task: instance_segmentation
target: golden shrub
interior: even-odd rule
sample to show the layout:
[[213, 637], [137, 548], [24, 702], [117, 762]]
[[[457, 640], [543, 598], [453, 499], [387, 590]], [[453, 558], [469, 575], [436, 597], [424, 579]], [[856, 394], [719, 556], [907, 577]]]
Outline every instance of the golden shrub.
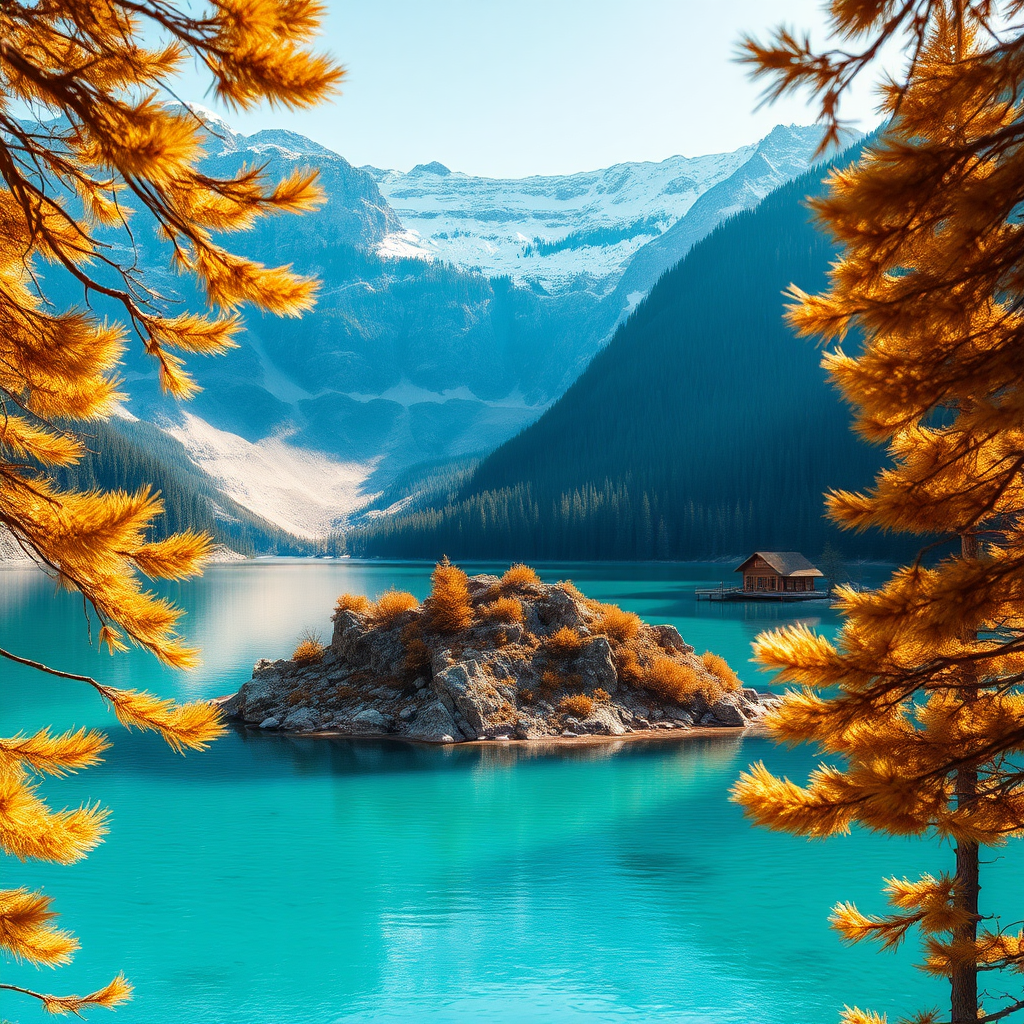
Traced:
[[552, 656], [560, 658], [572, 657], [585, 645], [587, 639], [579, 634], [576, 630], [569, 627], [563, 626], [545, 640], [545, 647]]
[[628, 647], [622, 647], [616, 653], [615, 657], [618, 676], [623, 681], [632, 685], [638, 685], [642, 683], [644, 676], [643, 666], [636, 651]]
[[431, 653], [429, 648], [419, 636], [408, 637], [403, 634], [403, 639], [405, 646], [405, 654], [403, 664], [404, 671], [411, 677], [424, 676], [429, 673], [431, 662]]
[[522, 604], [518, 599], [511, 597], [501, 597], [488, 604], [482, 605], [478, 610], [479, 617], [483, 620], [505, 623], [523, 623], [524, 619]]
[[427, 628], [437, 633], [455, 633], [465, 630], [472, 624], [473, 611], [469, 595], [468, 576], [445, 557], [436, 566], [432, 574], [432, 592], [424, 603]]
[[704, 666], [721, 684], [723, 689], [730, 691], [738, 689], [741, 685], [739, 677], [724, 658], [707, 650], [700, 658]]
[[518, 696], [521, 702], [528, 704], [533, 702], [534, 698], [533, 691], [527, 688], [523, 688], [518, 691]]
[[564, 697], [559, 703], [559, 711], [581, 718], [589, 717], [594, 711], [595, 703], [591, 697], [582, 693], [576, 693]]
[[528, 590], [539, 585], [541, 581], [534, 569], [521, 563], [515, 563], [502, 575], [500, 584], [503, 591], [517, 591]]
[[666, 700], [685, 702], [700, 694], [708, 695], [709, 688], [706, 682], [692, 666], [675, 661], [667, 657], [657, 657], [643, 674], [642, 686], [649, 691]]
[[321, 636], [316, 631], [306, 630], [299, 638], [297, 645], [292, 654], [292, 659], [297, 665], [306, 666], [317, 663], [322, 661], [325, 649]]
[[308, 688], [304, 686], [300, 686], [289, 692], [286, 697], [285, 700], [288, 705], [293, 706], [304, 702], [309, 698], [310, 694]]
[[615, 605], [600, 605], [597, 623], [594, 624], [595, 631], [603, 634], [616, 643], [627, 643], [633, 641], [639, 636], [643, 623], [639, 616], [634, 613], [626, 611]]
[[561, 675], [551, 670], [545, 670], [542, 674], [539, 688], [542, 697], [549, 697], [560, 688], [563, 686], [564, 681]]
[[365, 614], [371, 609], [371, 603], [367, 596], [344, 593], [337, 599], [335, 607], [335, 612], [352, 611], [358, 614]]
[[601, 687], [594, 689], [591, 695], [595, 703], [608, 703], [611, 699], [611, 695]]
[[375, 624], [387, 627], [392, 625], [405, 614], [419, 607], [419, 601], [410, 593], [392, 588], [379, 595], [375, 602], [370, 606], [368, 613], [373, 620]]

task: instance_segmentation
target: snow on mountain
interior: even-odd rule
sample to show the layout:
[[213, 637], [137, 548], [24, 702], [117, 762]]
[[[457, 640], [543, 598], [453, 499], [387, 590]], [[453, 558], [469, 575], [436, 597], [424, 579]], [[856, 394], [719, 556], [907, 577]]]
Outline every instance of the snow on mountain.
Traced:
[[673, 156], [663, 161], [622, 163], [598, 170], [558, 176], [535, 176], [522, 179], [490, 179], [453, 171], [438, 162], [418, 165], [408, 172], [365, 167], [402, 221], [404, 232], [386, 237], [378, 246], [378, 254], [437, 258], [464, 269], [475, 269], [489, 276], [508, 275], [518, 284], [536, 285], [553, 294], [583, 288], [601, 296], [612, 289], [636, 253], [684, 219], [704, 196], [733, 180], [735, 187], [720, 194], [715, 221], [755, 204], [772, 189], [808, 168], [820, 138], [820, 128], [780, 127], [758, 143], [730, 152], [697, 157]]
[[[726, 216], [754, 205], [773, 188], [808, 168], [820, 135], [817, 128], [779, 128], [756, 144], [726, 154], [631, 163], [577, 174], [504, 180], [474, 177], [431, 162], [403, 172], [353, 167], [344, 157], [286, 129], [241, 135], [219, 119], [209, 121], [204, 168], [214, 175], [233, 175], [244, 165], [265, 164], [270, 181], [298, 166], [319, 168], [325, 204], [302, 218], [268, 218], [235, 242], [241, 252], [267, 263], [289, 263], [323, 282], [317, 306], [300, 321], [248, 313], [239, 348], [216, 360], [193, 365], [204, 391], [185, 409], [169, 409], [146, 362], [130, 365], [134, 413], [172, 433], [229, 497], [297, 536], [318, 536], [343, 525], [381, 494], [400, 502], [395, 483], [417, 468], [482, 456], [533, 422], [577, 378], [624, 312], [640, 302], [656, 279]], [[166, 257], [153, 250], [148, 263], [159, 274]]]
[[253, 443], [233, 433], [219, 429], [189, 411], [183, 411], [177, 419], [162, 423], [163, 430], [183, 444], [193, 462], [215, 480], [226, 495], [294, 536], [309, 539], [325, 536], [370, 499], [361, 492], [373, 468], [372, 464], [340, 461], [290, 443], [287, 436], [275, 435]]
[[[509, 275], [516, 283], [539, 284], [551, 292], [563, 291], [586, 279], [600, 292], [641, 245], [659, 235], [681, 217], [706, 190], [728, 177], [749, 158], [755, 147], [747, 146], [733, 152], [692, 158], [674, 156], [660, 162], [620, 163], [604, 169], [559, 176], [534, 176], [522, 179], [490, 179], [453, 171], [438, 162], [418, 165], [408, 172], [365, 167], [400, 218], [407, 233], [416, 232], [418, 255], [436, 257], [465, 269], [477, 269], [489, 276]], [[378, 251], [390, 255], [390, 239]]]
[[[677, 264], [696, 243], [708, 235], [726, 218], [740, 211], [753, 208], [773, 190], [807, 171], [814, 164], [821, 135], [820, 127], [778, 126], [756, 145], [746, 161], [729, 176], [706, 191], [673, 226], [638, 250], [622, 276], [611, 299], [617, 305], [620, 317], [628, 314], [667, 269]], [[852, 144], [860, 134], [850, 132], [844, 144]]]

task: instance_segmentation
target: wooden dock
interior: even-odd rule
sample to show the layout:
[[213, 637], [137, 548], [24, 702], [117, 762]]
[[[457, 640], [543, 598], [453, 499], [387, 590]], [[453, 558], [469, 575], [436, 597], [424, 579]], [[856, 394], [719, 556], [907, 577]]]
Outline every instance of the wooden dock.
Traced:
[[831, 594], [825, 591], [772, 591], [746, 590], [741, 587], [725, 587], [723, 582], [716, 588], [698, 588], [695, 592], [696, 601], [752, 601], [797, 602], [831, 600]]

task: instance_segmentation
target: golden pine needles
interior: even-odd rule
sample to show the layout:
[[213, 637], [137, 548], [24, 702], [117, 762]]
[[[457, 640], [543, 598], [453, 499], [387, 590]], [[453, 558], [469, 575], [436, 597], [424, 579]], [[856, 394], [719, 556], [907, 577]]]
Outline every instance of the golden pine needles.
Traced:
[[[209, 537], [188, 532], [154, 543], [149, 531], [163, 504], [151, 491], [80, 492], [57, 485], [52, 470], [78, 462], [85, 448], [67, 425], [111, 415], [123, 398], [118, 368], [130, 335], [125, 327], [80, 308], [56, 309], [40, 291], [40, 264], [54, 263], [84, 290], [114, 303], [157, 366], [164, 390], [181, 399], [197, 391], [180, 355], [224, 353], [243, 324], [235, 311], [245, 302], [278, 314], [297, 315], [312, 303], [316, 283], [230, 253], [219, 240], [267, 215], [311, 209], [320, 201], [313, 172], [300, 168], [282, 183], [269, 182], [257, 167], [220, 180], [199, 170], [207, 126], [193, 110], [158, 102], [163, 83], [194, 61], [211, 71], [216, 96], [240, 109], [265, 101], [292, 107], [310, 106], [326, 96], [342, 78], [338, 66], [309, 47], [325, 11], [315, 0], [263, 0], [197, 10], [169, 4], [57, 0], [52, 5], [5, 5], [0, 12], [0, 334], [0, 525], [64, 587], [79, 591], [99, 620], [98, 640], [113, 652], [138, 643], [171, 667], [190, 668], [197, 656], [177, 632], [181, 611], [143, 586], [143, 578], [174, 581], [198, 574], [211, 545]], [[101, 841], [106, 815], [96, 806], [53, 812], [40, 797], [33, 774], [61, 775], [94, 765], [107, 745], [100, 734], [83, 730], [55, 736], [47, 730], [0, 740], [0, 849], [11, 855], [70, 864]], [[0, 650], [2, 657], [94, 686], [125, 726], [155, 730], [176, 750], [201, 749], [223, 730], [212, 705], [175, 703], [143, 692], [113, 688]], [[49, 901], [37, 892], [0, 890], [0, 951], [39, 965], [65, 964], [77, 944], [55, 925]], [[173, 311], [139, 273], [128, 228], [133, 208], [147, 211], [180, 271], [191, 276], [208, 298], [209, 313]], [[49, 1013], [79, 1015], [90, 1007], [112, 1007], [130, 997], [130, 986], [122, 975], [86, 996], [55, 996], [0, 982], [0, 988], [36, 998]], [[33, 110], [38, 123], [26, 124], [11, 111]], [[109, 244], [115, 231], [127, 245]]]
[[598, 608], [598, 618], [594, 631], [606, 635], [613, 642], [625, 644], [634, 641], [640, 633], [643, 623], [639, 616], [634, 613], [628, 612], [615, 605], [601, 604]]
[[469, 595], [468, 578], [462, 570], [455, 566], [445, 557], [436, 566], [432, 574], [432, 592], [424, 603], [425, 618], [424, 627], [435, 633], [449, 634], [460, 632], [468, 628], [473, 620], [473, 611]]
[[419, 601], [410, 593], [392, 588], [378, 596], [377, 600], [371, 605], [366, 614], [377, 624], [389, 627], [393, 625], [409, 612], [413, 611], [419, 607]]
[[336, 601], [335, 612], [351, 611], [357, 614], [363, 615], [368, 614], [371, 607], [371, 602], [365, 595], [355, 595], [346, 593], [341, 595]]
[[566, 695], [560, 701], [558, 707], [560, 711], [578, 718], [587, 718], [594, 712], [595, 702], [589, 695], [582, 693]]
[[738, 689], [741, 684], [737, 674], [723, 657], [707, 650], [701, 657], [701, 661], [705, 669], [720, 683], [723, 690], [730, 691]]
[[539, 577], [535, 570], [521, 563], [516, 563], [509, 567], [501, 577], [500, 586], [504, 593], [527, 592], [541, 582]]
[[479, 617], [485, 621], [491, 621], [509, 624], [522, 624], [525, 619], [521, 602], [513, 597], [500, 597], [487, 604], [481, 605], [478, 610]]
[[552, 657], [560, 659], [567, 659], [576, 655], [586, 643], [587, 639], [576, 630], [567, 626], [562, 626], [545, 639], [545, 648]]
[[680, 663], [666, 656], [655, 657], [642, 675], [641, 684], [644, 688], [664, 699], [679, 702], [686, 702], [699, 694], [703, 695], [713, 702], [720, 694], [715, 692], [716, 686], [700, 676], [692, 666]]
[[[847, 902], [834, 908], [832, 922], [847, 942], [870, 940], [892, 950], [914, 930], [920, 932], [924, 971], [950, 980], [950, 1009], [900, 1019], [958, 1024], [1006, 1019], [1024, 1010], [1021, 989], [979, 1003], [978, 976], [984, 971], [989, 992], [1003, 991], [1024, 963], [1024, 932], [999, 926], [999, 911], [979, 906], [981, 848], [1024, 835], [1024, 663], [1024, 317], [1023, 134], [1024, 35], [1004, 30], [1022, 10], [1017, 2], [966, 4], [950, 0], [894, 5], [882, 0], [832, 1], [829, 10], [843, 47], [821, 55], [786, 31], [766, 45], [747, 40], [747, 58], [774, 80], [773, 95], [806, 84], [821, 99], [821, 116], [837, 138], [839, 97], [891, 38], [908, 42], [910, 59], [903, 81], [888, 81], [881, 92], [889, 122], [856, 164], [832, 173], [828, 193], [812, 205], [841, 250], [824, 295], [791, 290], [790, 322], [797, 331], [831, 344], [822, 363], [853, 410], [855, 429], [870, 442], [888, 445], [891, 462], [866, 493], [833, 492], [826, 501], [830, 517], [850, 530], [880, 529], [954, 542], [956, 549], [943, 559], [921, 557], [873, 593], [838, 592], [843, 625], [834, 643], [796, 626], [759, 636], [754, 651], [762, 666], [796, 687], [766, 719], [777, 740], [815, 745], [828, 760], [802, 784], [775, 777], [760, 763], [741, 776], [733, 793], [755, 823], [818, 838], [843, 833], [856, 824], [889, 834], [927, 836], [954, 847], [950, 874], [887, 882], [890, 914], [869, 918]], [[885, 1015], [848, 1007], [841, 1018], [849, 1024], [882, 1024]], [[862, 340], [854, 356], [839, 347], [851, 332]]]

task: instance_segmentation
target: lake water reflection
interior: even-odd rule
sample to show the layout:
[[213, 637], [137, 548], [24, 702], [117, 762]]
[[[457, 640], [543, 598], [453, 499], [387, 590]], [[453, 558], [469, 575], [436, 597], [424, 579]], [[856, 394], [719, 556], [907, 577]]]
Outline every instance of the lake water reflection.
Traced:
[[[881, 876], [940, 867], [942, 853], [863, 834], [818, 845], [749, 828], [726, 795], [739, 770], [754, 759], [801, 778], [814, 761], [808, 751], [780, 751], [762, 739], [710, 739], [537, 751], [503, 746], [437, 749], [370, 741], [321, 741], [234, 731], [205, 754], [179, 758], [150, 737], [120, 730], [104, 766], [45, 786], [55, 803], [100, 799], [112, 809], [112, 835], [86, 862], [69, 868], [4, 861], [4, 885], [43, 885], [84, 945], [74, 965], [50, 975], [22, 966], [4, 967], [7, 980], [62, 990], [93, 988], [123, 967], [137, 987], [136, 999], [111, 1020], [142, 1023], [307, 1024], [358, 1021], [649, 1021], [796, 1024], [834, 1020], [843, 1002], [905, 1012], [941, 1000], [942, 989], [908, 968], [910, 957], [843, 949], [826, 924], [833, 902], [851, 897], [879, 909]], [[189, 633], [204, 648], [203, 670], [174, 676], [137, 652], [113, 660], [89, 650], [80, 605], [34, 573], [0, 572], [0, 644], [65, 668], [182, 696], [214, 695], [236, 689], [257, 657], [287, 655], [299, 630], [311, 626], [328, 632], [332, 602], [343, 589], [373, 594], [393, 585], [426, 595], [430, 567], [419, 563], [273, 562], [213, 567], [203, 579], [169, 589], [190, 610]], [[829, 607], [696, 604], [693, 589], [729, 578], [730, 565], [542, 566], [545, 580], [572, 578], [584, 592], [678, 627], [689, 643], [723, 653], [746, 680], [763, 686], [748, 663], [750, 640], [763, 628], [796, 617], [830, 631], [836, 622]], [[106, 723], [107, 715], [85, 688], [3, 666], [3, 729]], [[24, 1024], [42, 1019], [33, 1007], [0, 992], [0, 1017]], [[1014, 850], [985, 895], [1008, 898], [1019, 859]]]

